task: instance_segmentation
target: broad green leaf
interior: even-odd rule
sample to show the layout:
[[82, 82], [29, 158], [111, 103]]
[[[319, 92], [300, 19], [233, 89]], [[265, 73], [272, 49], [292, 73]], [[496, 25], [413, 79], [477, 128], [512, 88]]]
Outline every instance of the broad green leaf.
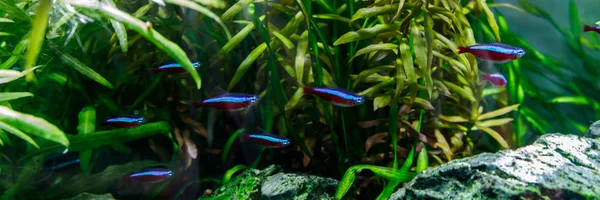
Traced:
[[381, 44], [372, 44], [367, 46], [363, 48], [358, 50], [352, 58], [351, 60], [361, 55], [371, 53], [371, 52], [384, 51], [396, 50], [398, 47], [398, 45], [390, 43], [383, 43]]
[[588, 97], [582, 96], [562, 96], [560, 97], [556, 97], [551, 99], [549, 102], [554, 103], [568, 103], [578, 105], [589, 105], [590, 101], [589, 102]]
[[[96, 111], [94, 107], [90, 106], [84, 108], [80, 111], [78, 116], [79, 124], [77, 127], [77, 131], [79, 135], [92, 134], [95, 130], [96, 115]], [[92, 150], [81, 151], [79, 156], [81, 168], [84, 173], [89, 173], [90, 169], [90, 159], [92, 154]]]
[[423, 71], [424, 82], [426, 87], [427, 87], [430, 99], [431, 97], [432, 99], [432, 92], [434, 84], [434, 83], [433, 79], [431, 75], [432, 73], [433, 51], [434, 44], [433, 39], [434, 32], [433, 29], [433, 23], [434, 23], [431, 15], [428, 11], [427, 13], [426, 11], [424, 21], [425, 32], [425, 36], [427, 48], [427, 55], [426, 57], [427, 63]]
[[249, 4], [254, 2], [254, 0], [241, 0], [239, 1], [238, 1], [227, 10], [221, 15], [221, 19], [224, 21], [228, 21], [234, 18], [238, 13], [242, 11], [242, 9], [248, 6]]
[[[52, 7], [52, 0], [40, 0], [39, 5], [36, 12], [37, 13], [33, 22], [29, 40], [30, 41], [27, 48], [25, 70], [32, 68], [35, 64], [37, 60], [39, 54], [41, 50], [45, 35], [48, 22], [48, 18], [50, 11]], [[26, 75], [26, 81], [32, 81], [34, 77], [33, 73]]]
[[0, 11], [2, 11], [13, 17], [26, 22], [27, 23], [31, 21], [32, 20], [28, 14], [24, 11], [18, 7], [16, 5], [14, 2], [4, 0], [0, 0]]
[[506, 88], [496, 87], [492, 88], [485, 88], [482, 94], [483, 99], [484, 98], [488, 96], [498, 94], [506, 91]]
[[342, 199], [343, 197], [352, 185], [355, 179], [356, 173], [359, 173], [362, 169], [367, 169], [373, 172], [377, 176], [385, 178], [391, 180], [402, 182], [407, 182], [413, 179], [416, 175], [416, 173], [398, 170], [379, 166], [371, 165], [356, 165], [351, 167], [347, 170], [339, 184], [335, 194], [335, 199]]
[[401, 23], [397, 22], [392, 23], [394, 24], [379, 24], [369, 28], [364, 28], [357, 31], [348, 32], [339, 37], [333, 44], [335, 46], [364, 39], [371, 38], [381, 33], [386, 32], [392, 31], [396, 30], [400, 28]]
[[267, 43], [263, 43], [260, 45], [251, 52], [242, 62], [236, 71], [232, 79], [229, 84], [228, 89], [228, 91], [232, 89], [239, 81], [245, 74], [245, 73], [256, 59], [263, 54], [263, 53], [267, 48]]
[[497, 141], [498, 141], [501, 146], [506, 149], [510, 148], [509, 147], [508, 143], [505, 141], [499, 133], [492, 129], [484, 126], [476, 125], [475, 126], [475, 127], [487, 133]]
[[198, 12], [212, 19], [219, 24], [225, 33], [227, 39], [231, 39], [231, 35], [227, 27], [223, 22], [219, 16], [218, 16], [213, 12], [205, 7], [190, 1], [182, 0], [165, 0], [165, 2], [175, 4], [180, 6], [189, 8]]
[[243, 134], [245, 130], [243, 129], [239, 129], [233, 133], [229, 138], [226, 143], [223, 149], [223, 151], [221, 155], [221, 159], [222, 163], [225, 167], [226, 164], [227, 158], [229, 156], [229, 152], [231, 149], [234, 143], [238, 138], [241, 134]]
[[502, 118], [500, 119], [492, 119], [490, 120], [477, 122], [478, 125], [481, 126], [490, 127], [503, 125], [509, 123], [514, 119], [510, 118]]
[[512, 111], [518, 107], [519, 105], [520, 104], [516, 104], [514, 105], [508, 106], [489, 112], [488, 112], [479, 116], [477, 119], [479, 121], [495, 117], [505, 114]]
[[300, 37], [300, 39], [298, 43], [297, 48], [295, 59], [295, 66], [296, 80], [300, 85], [304, 84], [304, 73], [305, 69], [304, 66], [307, 58], [306, 53], [307, 55], [308, 45], [308, 31], [304, 31]]
[[226, 8], [226, 1], [224, 0], [193, 0], [195, 1], [206, 6], [208, 6], [220, 9]]
[[[10, 139], [6, 133], [7, 132], [3, 131], [0, 127], [0, 140], [2, 140], [3, 144], [9, 145], [11, 145], [11, 143], [12, 143]], [[1, 145], [3, 146], [5, 145]]]
[[147, 26], [144, 22], [116, 8], [97, 3], [92, 3], [81, 1], [68, 1], [71, 5], [90, 9], [111, 19], [113, 19], [122, 23], [132, 30], [136, 31], [165, 52], [176, 61], [181, 64], [192, 77], [196, 83], [197, 89], [200, 89], [202, 83], [201, 78], [184, 51], [176, 44], [167, 39], [157, 31], [152, 28]]
[[465, 90], [465, 89], [458, 86], [453, 83], [448, 81], [444, 81], [443, 83], [452, 90], [457, 93], [464, 98], [465, 98], [473, 102], [477, 101], [476, 100], [472, 93], [468, 91]]
[[[70, 143], [68, 150], [71, 151], [83, 151], [105, 146], [109, 146], [117, 142], [124, 143], [148, 137], [153, 135], [170, 133], [171, 127], [168, 122], [160, 121], [162, 122], [147, 123], [134, 128], [123, 128], [104, 131], [100, 131], [88, 134], [80, 135], [67, 135], [68, 140]], [[29, 157], [41, 154], [62, 152], [66, 149], [62, 146], [54, 144], [46, 144], [44, 145], [40, 145], [40, 149], [26, 155], [23, 159], [27, 159]]]
[[[226, 54], [228, 53], [240, 44], [248, 35], [255, 27], [253, 23], [248, 23], [247, 25], [229, 40], [221, 49], [217, 54]], [[259, 19], [262, 21], [265, 17], [266, 16], [261, 16]]]
[[0, 69], [8, 69], [12, 67], [18, 62], [21, 57], [21, 55], [28, 45], [29, 43], [29, 39], [28, 41], [29, 35], [25, 35], [21, 40], [15, 47], [11, 53], [12, 56], [5, 61], [5, 62], [0, 65]]
[[[415, 68], [413, 63], [413, 59], [411, 53], [410, 47], [406, 42], [402, 42], [399, 47], [402, 60], [402, 65], [407, 78], [408, 85], [410, 89], [410, 103], [414, 102], [417, 94], [417, 77], [415, 72]], [[401, 88], [396, 88], [397, 91]]]
[[247, 169], [248, 167], [242, 164], [239, 164], [226, 171], [223, 177], [223, 182], [221, 183], [225, 184], [229, 182], [234, 174], [239, 171], [242, 170]]
[[414, 99], [412, 103], [409, 102], [411, 101], [410, 97], [403, 97], [404, 102], [408, 104], [411, 103], [409, 104], [414, 104], [426, 110], [430, 111], [435, 110], [435, 109], [432, 104], [428, 101], [424, 99], [417, 97]]
[[459, 123], [463, 122], [467, 122], [470, 120], [461, 116], [447, 116], [439, 114], [438, 116], [439, 118], [449, 122]]
[[[122, 52], [126, 54], [128, 50], [128, 43], [127, 32], [124, 26], [119, 22], [115, 20], [110, 20], [111, 23], [119, 40], [119, 42]], [[112, 7], [116, 8], [115, 4], [114, 4], [113, 0], [104, 0], [108, 6], [112, 6]]]
[[325, 19], [334, 20], [350, 24], [352, 23], [350, 19], [346, 18], [336, 14], [313, 14], [313, 16], [312, 17], [316, 19]]
[[[39, 148], [38, 144], [30, 137], [26, 134], [20, 130], [16, 128], [15, 127], [3, 122], [4, 121], [0, 121], [0, 129], [4, 130], [24, 140], [37, 148]], [[11, 142], [9, 140], [5, 140], [7, 141]], [[4, 132], [1, 134], [5, 134]], [[8, 137], [7, 136], [6, 139], [8, 139]], [[5, 138], [1, 138], [4, 140]]]
[[441, 148], [445, 155], [448, 160], [452, 160], [452, 158], [453, 152], [451, 151], [449, 143], [447, 141], [440, 131], [436, 129], [434, 132], [436, 139], [436, 145]]
[[390, 109], [388, 116], [388, 130], [390, 134], [392, 141], [392, 147], [394, 158], [392, 166], [393, 169], [397, 169], [398, 167], [397, 147], [398, 135], [398, 120], [399, 122], [398, 115], [399, 110], [398, 107], [398, 100], [393, 100], [395, 101], [391, 104]]
[[107, 80], [99, 74], [89, 67], [74, 57], [64, 52], [53, 46], [51, 46], [51, 48], [55, 53], [59, 55], [61, 60], [62, 60], [69, 66], [70, 66], [77, 71], [95, 81], [109, 88], [114, 89], [114, 86]]
[[429, 164], [428, 163], [428, 156], [427, 152], [426, 147], [423, 147], [420, 152], [418, 156], [416, 170], [417, 173], [419, 173], [427, 169]]
[[383, 81], [378, 84], [366, 89], [365, 90], [358, 93], [357, 94], [362, 96], [369, 97], [373, 94], [386, 87], [392, 86], [395, 82], [396, 81], [392, 78], [387, 77], [389, 78], [388, 79]]
[[55, 126], [49, 123], [45, 120], [31, 115], [20, 113], [4, 106], [0, 106], [0, 122], [3, 122], [20, 130], [24, 132], [44, 138], [48, 140], [53, 141], [65, 146], [65, 147], [69, 147], [69, 142], [63, 132]]
[[286, 110], [290, 109], [296, 106], [297, 104], [300, 100], [304, 94], [303, 92], [303, 88], [302, 87], [298, 87], [298, 88], [292, 97], [287, 103], [285, 107]]
[[373, 74], [382, 72], [387, 73], [387, 71], [392, 70], [396, 68], [394, 65], [386, 65], [384, 66], [380, 66], [363, 70], [358, 75], [355, 80], [354, 87], [360, 82], [366, 78]]
[[488, 23], [490, 27], [494, 33], [495, 38], [497, 42], [501, 42], [498, 24], [497, 23], [494, 14], [488, 6], [487, 3], [482, 3], [482, 8], [487, 17]]
[[287, 38], [281, 34], [277, 31], [275, 30], [271, 30], [271, 33], [277, 37], [284, 45], [287, 49], [290, 49], [294, 48], [294, 44]]
[[148, 4], [141, 7], [132, 14], [135, 18], [140, 18], [144, 16], [152, 7], [152, 6], [156, 4], [152, 3], [152, 2]]
[[411, 150], [408, 155], [402, 166], [400, 167], [400, 171], [404, 172], [408, 172], [413, 163], [415, 151], [415, 146], [411, 147]]
[[392, 96], [390, 95], [384, 95], [382, 96], [381, 96], [374, 98], [373, 103], [374, 111], [380, 108], [383, 108], [389, 105], [392, 99]]
[[353, 21], [364, 18], [381, 16], [385, 14], [390, 14], [396, 12], [398, 9], [399, 4], [385, 4], [387, 5], [369, 7], [358, 9], [354, 15], [352, 16], [350, 20]]
[[574, 0], [570, 0], [569, 3], [569, 19], [571, 31], [572, 36], [575, 38], [580, 38], [581, 36], [581, 27], [579, 17], [579, 13], [577, 7], [577, 6]]
[[3, 92], [5, 93], [0, 93], [0, 101], [8, 101], [25, 97], [33, 96], [33, 94], [28, 92]]

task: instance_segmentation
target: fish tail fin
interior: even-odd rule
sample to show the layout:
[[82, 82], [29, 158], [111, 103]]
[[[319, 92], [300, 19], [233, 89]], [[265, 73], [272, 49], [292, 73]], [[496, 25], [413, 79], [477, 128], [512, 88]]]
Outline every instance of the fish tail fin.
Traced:
[[459, 54], [464, 53], [469, 51], [469, 48], [467, 47], [459, 46], [458, 49], [458, 53], [456, 54]]
[[594, 27], [587, 25], [585, 25], [584, 28], [584, 32], [593, 31], [594, 29]]

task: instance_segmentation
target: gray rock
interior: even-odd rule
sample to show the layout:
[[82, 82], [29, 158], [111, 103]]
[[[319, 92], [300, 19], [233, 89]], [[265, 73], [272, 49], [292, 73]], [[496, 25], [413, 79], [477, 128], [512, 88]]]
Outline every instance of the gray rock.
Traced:
[[287, 173], [282, 173], [279, 167], [272, 165], [263, 170], [251, 169], [244, 172], [231, 181], [215, 191], [212, 196], [200, 198], [204, 199], [279, 199], [285, 200], [290, 199], [301, 200], [310, 199], [332, 199], [338, 184], [337, 180], [329, 178], [325, 178], [309, 175], [302, 175]]
[[116, 199], [109, 193], [105, 194], [94, 194], [86, 193], [82, 193], [72, 198], [66, 199], [63, 200], [112, 200]]
[[587, 137], [596, 139], [600, 138], [600, 121], [596, 121], [596, 122], [592, 124], [589, 128], [588, 132], [584, 135]]
[[572, 135], [548, 134], [539, 138], [534, 144], [514, 150], [503, 150], [495, 154], [486, 153], [467, 158], [455, 160], [435, 168], [423, 172], [401, 189], [394, 193], [390, 199], [600, 199], [600, 140]]

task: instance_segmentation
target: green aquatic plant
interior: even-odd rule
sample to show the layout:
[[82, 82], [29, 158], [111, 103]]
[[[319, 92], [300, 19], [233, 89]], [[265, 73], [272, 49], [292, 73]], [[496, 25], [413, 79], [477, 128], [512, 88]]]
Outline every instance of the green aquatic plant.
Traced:
[[[10, 198], [24, 193], [47, 155], [64, 151], [79, 152], [81, 174], [69, 178], [76, 183], [87, 183], [89, 179], [109, 172], [116, 177], [112, 163], [100, 165], [97, 154], [118, 152], [133, 160], [138, 158], [131, 155], [148, 153], [182, 173], [197, 170], [199, 176], [163, 183], [147, 196], [156, 196], [165, 188], [181, 187], [180, 196], [189, 185], [180, 182], [202, 182], [194, 179], [213, 180], [214, 173], [226, 174], [219, 184], [227, 182], [235, 172], [246, 167], [263, 167], [282, 156], [276, 151], [260, 147], [247, 164], [239, 165], [238, 136], [247, 132], [267, 132], [289, 137], [293, 145], [284, 149], [288, 155], [298, 153], [302, 158], [293, 157], [288, 171], [308, 168], [316, 174], [342, 179], [335, 197], [363, 195], [385, 199], [402, 183], [410, 180], [419, 172], [454, 159], [511, 146], [496, 127], [509, 124], [513, 119], [504, 116], [514, 110], [522, 112], [517, 101], [489, 110], [484, 97], [494, 92], [481, 80], [477, 58], [467, 54], [457, 54], [458, 47], [476, 44], [475, 31], [469, 19], [471, 15], [484, 14], [479, 24], [499, 43], [506, 25], [496, 18], [487, 3], [477, 0], [465, 2], [454, 0], [342, 1], [283, 0], [279, 1], [201, 1], [180, 0], [127, 2], [106, 0], [92, 1], [26, 1], [0, 0], [0, 34], [0, 68], [7, 71], [7, 77], [0, 76], [1, 88], [6, 94], [0, 97], [7, 112], [33, 113], [35, 121], [16, 121], [0, 117], [0, 121], [8, 125], [0, 127], [38, 148], [24, 148], [23, 144], [5, 145], [1, 151], [4, 155], [1, 166], [10, 166], [16, 176], [3, 174], [2, 186], [9, 189], [3, 197]], [[213, 88], [225, 88], [229, 91], [259, 95], [261, 101], [245, 111], [226, 113], [203, 108], [194, 109], [181, 103], [215, 95]], [[303, 94], [303, 87], [339, 87], [366, 97], [366, 103], [352, 107], [339, 107], [322, 99]], [[96, 124], [110, 117], [134, 113], [147, 117], [151, 122], [134, 128], [109, 130]], [[151, 73], [148, 69], [174, 62], [180, 63], [188, 73], [181, 75]], [[382, 178], [383, 182], [368, 184], [369, 193], [351, 189], [356, 178], [366, 176]], [[67, 192], [47, 190], [43, 194], [60, 197], [86, 191], [87, 187], [76, 187]], [[214, 158], [197, 166], [198, 152], [204, 157]], [[9, 143], [11, 137], [0, 131], [0, 142]], [[23, 63], [26, 69], [22, 72], [7, 69]], [[30, 138], [29, 133], [58, 143]], [[191, 60], [201, 62], [199, 69], [193, 68]], [[485, 149], [479, 141], [492, 139]], [[140, 142], [134, 150], [126, 142]], [[51, 129], [37, 130], [47, 124], [54, 124]], [[358, 173], [366, 168], [375, 174]], [[21, 165], [36, 162], [30, 167]]]
[[[569, 1], [568, 14], [568, 28], [556, 22], [555, 17], [539, 6], [527, 1], [519, 1], [522, 8], [512, 6], [508, 8], [516, 9], [523, 15], [532, 15], [543, 19], [562, 36], [562, 42], [572, 53], [577, 60], [561, 60], [543, 53], [532, 44], [511, 31], [501, 9], [498, 9], [497, 14], [501, 37], [506, 38], [506, 42], [526, 49], [527, 55], [516, 61], [508, 63], [499, 69], [506, 77], [508, 81], [506, 90], [487, 91], [485, 96], [497, 98], [504, 104], [518, 104], [522, 105], [518, 111], [512, 114], [515, 120], [511, 127], [514, 132], [511, 138], [517, 146], [523, 146], [533, 142], [538, 135], [545, 134], [549, 132], [561, 132], [583, 134], [591, 122], [599, 117], [600, 106], [596, 101], [600, 98], [594, 91], [599, 73], [595, 65], [599, 60], [597, 56], [593, 56], [593, 52], [598, 49], [598, 38], [594, 33], [586, 34], [582, 33], [584, 25], [594, 22], [583, 22], [580, 18], [577, 6], [575, 1]], [[474, 24], [481, 28], [476, 29], [475, 35], [483, 40], [493, 40], [493, 33], [484, 20], [475, 20]], [[497, 5], [490, 1], [491, 5]]]

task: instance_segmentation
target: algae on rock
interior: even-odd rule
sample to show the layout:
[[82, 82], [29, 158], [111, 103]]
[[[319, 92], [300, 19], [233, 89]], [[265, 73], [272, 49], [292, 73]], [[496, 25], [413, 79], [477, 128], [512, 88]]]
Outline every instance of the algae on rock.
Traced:
[[215, 191], [213, 195], [209, 197], [202, 197], [201, 199], [279, 199], [293, 199], [297, 200], [312, 199], [332, 199], [338, 184], [337, 180], [329, 178], [325, 178], [309, 175], [301, 175], [289, 173], [282, 173], [280, 167], [272, 165], [262, 170], [252, 169], [247, 170], [230, 182]]

